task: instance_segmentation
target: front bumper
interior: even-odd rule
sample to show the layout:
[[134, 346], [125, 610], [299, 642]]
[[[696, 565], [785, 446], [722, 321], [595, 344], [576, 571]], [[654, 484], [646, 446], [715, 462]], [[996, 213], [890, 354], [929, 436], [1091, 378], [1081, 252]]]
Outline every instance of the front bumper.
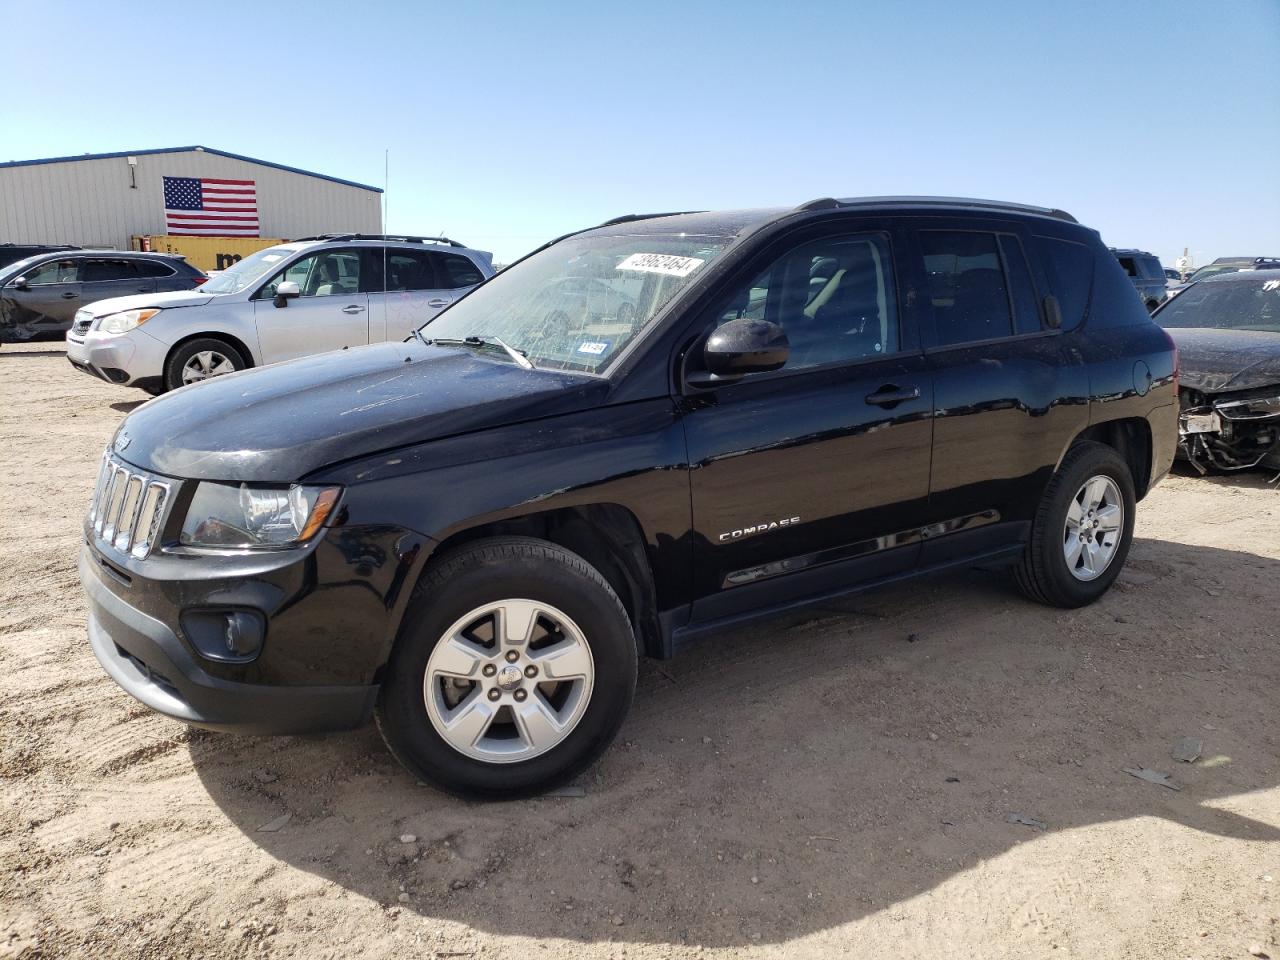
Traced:
[[132, 386], [161, 382], [166, 354], [166, 346], [143, 332], [135, 330], [127, 334], [108, 336], [93, 331], [78, 335], [71, 331], [66, 335], [67, 360], [80, 371], [117, 385]]
[[312, 733], [353, 728], [368, 720], [378, 691], [377, 685], [291, 686], [239, 682], [212, 675], [167, 624], [132, 606], [109, 586], [110, 571], [87, 544], [81, 551], [78, 571], [89, 601], [88, 635], [93, 652], [105, 670], [126, 692], [145, 705], [167, 716], [209, 729], [244, 734]]
[[1280, 396], [1274, 387], [1258, 391], [1256, 396], [1229, 395], [1218, 397], [1205, 397], [1188, 392], [1179, 419], [1179, 454], [1203, 474], [1210, 468], [1226, 471], [1244, 470], [1255, 466], [1280, 467]]

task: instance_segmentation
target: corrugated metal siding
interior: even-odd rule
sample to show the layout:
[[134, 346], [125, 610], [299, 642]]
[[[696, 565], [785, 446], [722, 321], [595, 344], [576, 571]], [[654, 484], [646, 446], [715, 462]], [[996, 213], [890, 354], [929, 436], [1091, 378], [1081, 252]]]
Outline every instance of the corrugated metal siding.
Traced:
[[291, 238], [333, 232], [381, 233], [380, 195], [364, 189], [208, 153], [194, 152], [137, 156], [136, 189], [131, 188], [130, 168], [124, 157], [0, 168], [0, 242], [73, 244], [127, 249], [131, 235], [165, 234], [163, 176], [213, 177], [256, 180], [261, 232], [263, 236]]

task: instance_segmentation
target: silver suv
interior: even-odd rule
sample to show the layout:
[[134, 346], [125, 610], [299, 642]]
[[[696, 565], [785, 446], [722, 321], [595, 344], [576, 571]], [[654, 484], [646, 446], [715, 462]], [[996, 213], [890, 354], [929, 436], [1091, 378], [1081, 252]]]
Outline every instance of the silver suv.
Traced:
[[101, 301], [77, 312], [67, 338], [67, 357], [78, 369], [112, 383], [140, 388], [154, 394], [237, 370], [380, 341], [401, 340], [493, 273], [492, 256], [443, 237], [397, 237], [348, 234], [308, 238], [259, 250], [190, 292], [127, 296]]

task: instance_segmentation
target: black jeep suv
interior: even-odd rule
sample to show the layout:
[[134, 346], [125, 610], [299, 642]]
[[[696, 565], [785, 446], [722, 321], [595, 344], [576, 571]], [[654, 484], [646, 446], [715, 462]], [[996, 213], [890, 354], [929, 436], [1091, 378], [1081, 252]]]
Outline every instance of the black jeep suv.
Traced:
[[638, 656], [669, 657], [680, 641], [767, 613], [958, 564], [1007, 562], [1029, 597], [1070, 608], [1097, 600], [1117, 577], [1130, 545], [1136, 503], [1168, 470], [1178, 441], [1176, 352], [1099, 236], [1061, 211], [972, 200], [883, 198], [815, 201], [794, 209], [628, 216], [551, 242], [461, 299], [406, 341], [331, 353], [211, 380], [148, 402], [124, 420], [106, 452], [87, 523], [79, 571], [90, 601], [89, 642], [108, 674], [143, 704], [202, 727], [259, 734], [351, 728], [373, 715], [393, 753], [417, 774], [461, 795], [493, 797], [535, 793], [580, 771], [610, 743], [632, 701]]

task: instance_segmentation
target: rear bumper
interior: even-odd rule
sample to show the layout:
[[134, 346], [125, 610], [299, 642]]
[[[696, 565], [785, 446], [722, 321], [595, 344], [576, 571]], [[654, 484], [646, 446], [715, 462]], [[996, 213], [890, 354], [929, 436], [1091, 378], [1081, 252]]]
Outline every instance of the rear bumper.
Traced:
[[1179, 406], [1174, 402], [1152, 410], [1147, 417], [1152, 439], [1151, 460], [1151, 473], [1147, 488], [1147, 492], [1163, 479], [1169, 473], [1178, 449], [1179, 437]]
[[348, 729], [364, 723], [370, 715], [378, 689], [377, 685], [327, 686], [284, 686], [236, 682], [217, 677], [204, 670], [182, 641], [164, 623], [131, 606], [104, 584], [105, 572], [87, 545], [79, 557], [79, 574], [89, 601], [88, 634], [92, 650], [105, 671], [131, 696], [159, 713], [208, 729], [245, 734], [312, 733]]

